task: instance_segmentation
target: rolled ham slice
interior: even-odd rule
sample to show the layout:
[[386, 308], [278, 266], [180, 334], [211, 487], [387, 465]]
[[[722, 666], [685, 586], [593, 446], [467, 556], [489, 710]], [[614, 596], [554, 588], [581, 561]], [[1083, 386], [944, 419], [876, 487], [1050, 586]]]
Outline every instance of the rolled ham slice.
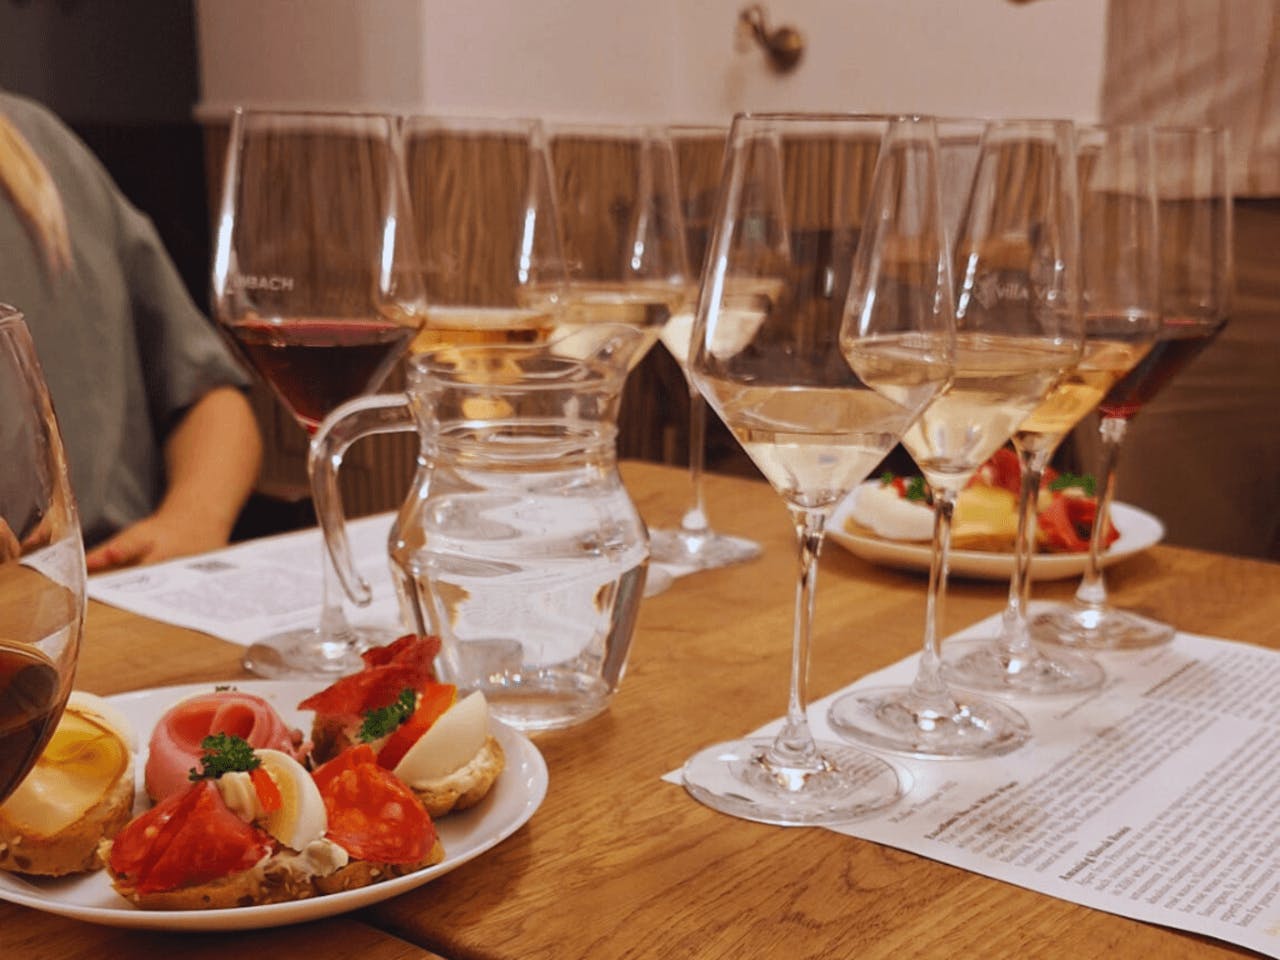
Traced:
[[186, 699], [173, 706], [158, 721], [152, 734], [145, 770], [145, 788], [154, 803], [189, 788], [189, 770], [200, 767], [201, 741], [210, 734], [224, 733], [240, 737], [256, 748], [269, 748], [279, 750], [299, 759], [300, 733], [289, 728], [271, 705], [260, 697], [236, 691], [217, 691]]

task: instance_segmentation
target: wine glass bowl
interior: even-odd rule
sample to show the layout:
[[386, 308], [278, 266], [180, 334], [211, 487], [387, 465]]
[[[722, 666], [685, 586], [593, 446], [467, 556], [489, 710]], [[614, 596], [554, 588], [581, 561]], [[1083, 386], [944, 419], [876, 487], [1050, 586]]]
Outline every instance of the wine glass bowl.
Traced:
[[973, 164], [942, 162], [947, 178], [939, 178], [940, 208], [961, 213], [954, 229], [955, 329], [952, 379], [903, 436], [903, 444], [921, 469], [932, 493], [935, 517], [932, 559], [926, 603], [924, 643], [916, 675], [910, 687], [861, 687], [833, 701], [827, 721], [837, 733], [860, 744], [926, 757], [994, 756], [1020, 747], [1030, 736], [1025, 718], [1002, 703], [950, 688], [943, 674], [939, 648], [941, 606], [945, 593], [951, 522], [957, 496], [978, 469], [1008, 438], [1081, 355], [1074, 142], [1071, 124], [1064, 121], [992, 121], [985, 124], [976, 150], [966, 150]]
[[[915, 118], [738, 115], [731, 128], [719, 206], [694, 327], [689, 370], [699, 389], [788, 507], [797, 533], [799, 561], [787, 714], [777, 736], [738, 740], [707, 747], [688, 760], [681, 775], [689, 794], [715, 809], [751, 820], [788, 825], [845, 822], [894, 803], [906, 789], [893, 766], [844, 743], [815, 741], [807, 719], [808, 667], [818, 559], [826, 521], [842, 498], [874, 468], [949, 377], [950, 305], [937, 292], [943, 245], [927, 169], [916, 156], [932, 129], [929, 121]], [[903, 217], [908, 206], [934, 238], [928, 296], [875, 296], [882, 275], [870, 259], [881, 244], [879, 224]], [[858, 317], [844, 338], [854, 344], [848, 361], [840, 350], [846, 308]]]
[[416, 247], [422, 259], [425, 308], [424, 323], [409, 347], [412, 355], [436, 348], [474, 344], [527, 344], [544, 342], [555, 332], [558, 312], [565, 298], [565, 279], [547, 144], [540, 121], [519, 119], [453, 118], [416, 115], [404, 119], [403, 131], [406, 177], [415, 227]]
[[59, 430], [31, 337], [20, 312], [0, 303], [0, 455], [5, 465], [0, 485], [0, 803], [9, 796], [35, 764], [58, 723], [71, 690], [81, 642], [86, 605], [84, 548]]
[[[397, 121], [382, 115], [237, 111], [232, 122], [213, 270], [214, 306], [221, 328], [309, 435], [337, 405], [380, 384], [422, 323], [421, 266], [414, 247]], [[246, 668], [265, 677], [333, 676], [359, 669], [361, 648], [390, 638], [389, 632], [351, 627], [332, 588], [332, 571], [325, 557], [320, 626], [289, 631], [252, 644], [243, 659]]]
[[567, 287], [566, 306], [559, 319], [559, 330], [566, 331], [600, 323], [617, 323], [637, 328], [645, 334], [626, 361], [632, 370], [644, 358], [669, 320], [692, 297], [694, 280], [690, 273], [673, 148], [666, 131], [659, 127], [618, 125], [552, 124], [547, 129]]

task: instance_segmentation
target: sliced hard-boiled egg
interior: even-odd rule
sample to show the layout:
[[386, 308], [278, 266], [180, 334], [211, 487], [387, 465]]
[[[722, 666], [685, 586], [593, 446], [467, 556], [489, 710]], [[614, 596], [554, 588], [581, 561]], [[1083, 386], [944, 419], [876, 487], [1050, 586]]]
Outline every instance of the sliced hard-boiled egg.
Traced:
[[482, 693], [478, 690], [456, 703], [443, 713], [408, 750], [396, 766], [393, 772], [411, 786], [428, 784], [439, 780], [468, 764], [482, 748], [488, 736], [488, 716], [487, 703]]
[[36, 765], [0, 808], [0, 815], [29, 834], [51, 836], [74, 824], [105, 797], [113, 785], [128, 769], [132, 736], [131, 726], [118, 712], [93, 695], [73, 693], [66, 709]]
[[932, 535], [933, 521], [933, 510], [923, 503], [907, 500], [901, 497], [893, 486], [873, 482], [860, 485], [854, 490], [851, 515], [857, 523], [872, 530], [876, 535], [889, 540], [912, 541], [928, 541]]
[[269, 833], [286, 846], [294, 850], [304, 850], [310, 843], [323, 837], [327, 829], [327, 817], [323, 799], [313, 778], [299, 762], [283, 752], [271, 749], [257, 749], [255, 753], [264, 769], [276, 784], [281, 794], [281, 806], [277, 809], [265, 814], [262, 824]]

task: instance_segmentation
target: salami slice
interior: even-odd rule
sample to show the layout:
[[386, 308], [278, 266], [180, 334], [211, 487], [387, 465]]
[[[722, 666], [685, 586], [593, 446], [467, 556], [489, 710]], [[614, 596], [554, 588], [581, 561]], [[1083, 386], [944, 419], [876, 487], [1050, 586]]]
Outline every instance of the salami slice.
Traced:
[[410, 789], [392, 773], [379, 766], [371, 746], [363, 744], [347, 750], [315, 771], [314, 777], [324, 800], [328, 819], [327, 837], [346, 849], [353, 858], [391, 864], [421, 862], [436, 843], [436, 831], [430, 817]]
[[176, 890], [209, 882], [251, 868], [274, 849], [273, 841], [267, 834], [242, 820], [227, 808], [215, 783], [211, 781], [201, 781], [190, 785], [186, 791], [173, 795], [127, 824], [113, 840], [109, 866], [114, 875], [125, 880], [141, 894]]
[[366, 666], [360, 672], [343, 678], [299, 703], [299, 709], [310, 710], [322, 715], [357, 718], [367, 710], [384, 707], [393, 702], [405, 688], [417, 690], [434, 679], [433, 661], [440, 648], [440, 639], [434, 636], [420, 636], [409, 634], [384, 647], [375, 647], [361, 654]]

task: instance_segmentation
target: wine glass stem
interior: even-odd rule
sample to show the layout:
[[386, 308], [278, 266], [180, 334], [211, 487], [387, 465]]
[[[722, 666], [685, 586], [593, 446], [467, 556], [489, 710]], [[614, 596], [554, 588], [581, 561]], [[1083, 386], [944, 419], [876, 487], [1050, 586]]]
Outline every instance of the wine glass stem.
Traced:
[[942, 620], [948, 570], [952, 522], [957, 494], [953, 491], [934, 489], [934, 518], [933, 545], [927, 594], [923, 648], [917, 672], [911, 687], [911, 692], [928, 707], [943, 715], [951, 715], [954, 711], [954, 704], [942, 676], [938, 631]]
[[826, 519], [826, 511], [792, 508], [799, 549], [799, 574], [797, 583], [790, 684], [787, 712], [783, 726], [767, 752], [766, 761], [775, 767], [816, 771], [825, 767], [807, 721], [808, 688], [811, 642], [811, 629], [814, 611], [819, 557], [824, 535]]
[[706, 405], [700, 392], [685, 374], [689, 390], [690, 412], [689, 435], [689, 473], [691, 488], [690, 506], [683, 516], [681, 523], [682, 532], [692, 535], [705, 535], [709, 528], [706, 513], [702, 479], [705, 461]]
[[346, 655], [355, 644], [355, 637], [348, 622], [340, 599], [341, 587], [328, 550], [322, 541], [321, 547], [322, 575], [321, 613], [318, 629], [319, 639], [326, 657], [333, 659], [339, 659]]
[[1127, 427], [1127, 420], [1116, 417], [1104, 417], [1100, 423], [1101, 457], [1098, 473], [1098, 500], [1094, 523], [1090, 538], [1088, 559], [1085, 572], [1075, 597], [1077, 602], [1098, 610], [1107, 604], [1107, 593], [1102, 571], [1101, 558], [1110, 524], [1110, 508], [1114, 491], [1115, 475], [1120, 449]]
[[1003, 654], [1011, 659], [1024, 657], [1032, 651], [1032, 645], [1028, 628], [1028, 609], [1030, 598], [1030, 565], [1036, 541], [1039, 491], [1045, 467], [1056, 444], [1023, 444], [1015, 436], [1014, 446], [1019, 458], [1021, 480], [1015, 546], [1015, 561], [1000, 639]]

